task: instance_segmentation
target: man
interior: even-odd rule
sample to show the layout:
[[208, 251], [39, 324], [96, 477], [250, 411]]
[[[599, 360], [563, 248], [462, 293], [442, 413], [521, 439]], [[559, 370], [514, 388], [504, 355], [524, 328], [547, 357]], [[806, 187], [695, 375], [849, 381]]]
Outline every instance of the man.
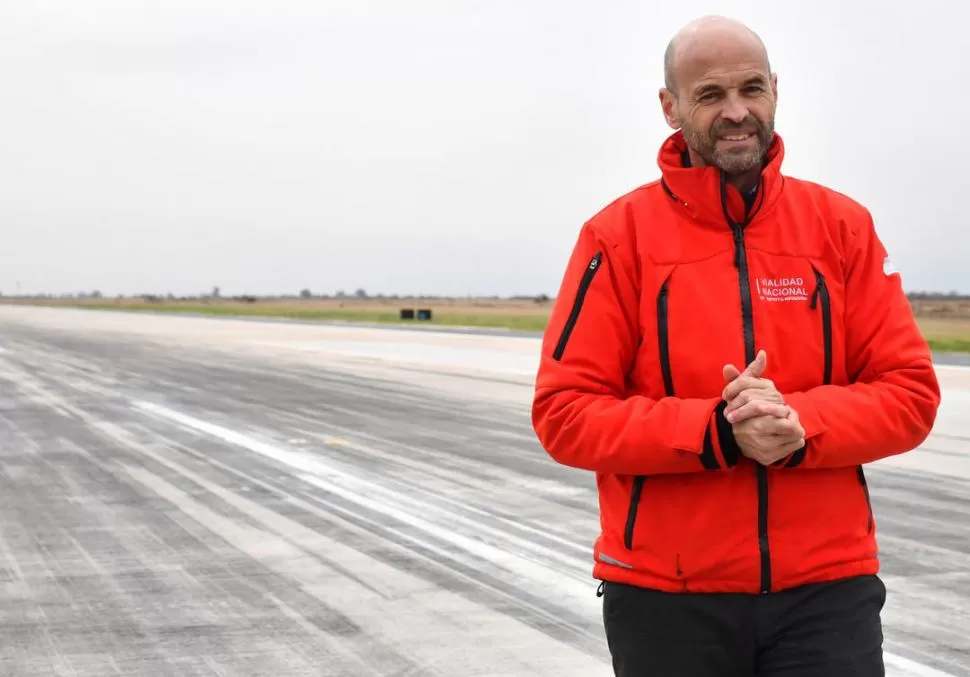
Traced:
[[539, 441], [556, 462], [596, 472], [602, 531], [594, 546], [593, 576], [601, 580], [608, 645], [618, 677], [794, 675], [808, 677], [883, 676], [880, 612], [886, 597], [878, 566], [875, 525], [862, 465], [916, 448], [931, 431], [941, 397], [930, 354], [866, 208], [836, 191], [782, 174], [784, 145], [773, 129], [778, 86], [762, 41], [750, 29], [732, 20], [710, 17], [691, 23], [674, 37], [666, 53], [666, 83], [660, 94], [663, 115], [674, 131], [658, 152], [662, 178], [619, 198], [583, 225], [568, 264], [542, 346], [532, 414]]

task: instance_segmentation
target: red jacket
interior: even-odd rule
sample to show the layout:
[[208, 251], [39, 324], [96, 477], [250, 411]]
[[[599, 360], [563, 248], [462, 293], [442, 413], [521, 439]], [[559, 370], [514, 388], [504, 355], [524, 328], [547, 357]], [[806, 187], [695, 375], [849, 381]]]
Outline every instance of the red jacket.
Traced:
[[[781, 174], [783, 141], [775, 136], [749, 217], [739, 191], [721, 181], [718, 169], [687, 167], [685, 142], [679, 131], [664, 143], [658, 155], [663, 177], [618, 199], [583, 225], [569, 261], [543, 342], [532, 412], [534, 429], [544, 449], [559, 463], [596, 472], [602, 528], [594, 547], [593, 577], [672, 591], [770, 592], [802, 584], [878, 572], [875, 526], [862, 464], [913, 449], [929, 435], [941, 397], [929, 350], [867, 210], [841, 193]], [[767, 469], [741, 455], [729, 424], [722, 416], [723, 365], [731, 363], [743, 370], [761, 348], [767, 350], [766, 374], [800, 416], [807, 447]]]

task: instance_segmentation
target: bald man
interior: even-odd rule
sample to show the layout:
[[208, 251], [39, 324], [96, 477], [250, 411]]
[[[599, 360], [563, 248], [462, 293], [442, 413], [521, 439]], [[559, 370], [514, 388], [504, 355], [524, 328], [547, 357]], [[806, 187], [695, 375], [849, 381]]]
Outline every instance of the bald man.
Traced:
[[866, 208], [834, 190], [781, 174], [785, 145], [773, 129], [778, 87], [764, 43], [751, 29], [731, 19], [707, 16], [679, 30], [666, 51], [661, 109], [673, 132], [657, 154], [662, 177], [619, 198], [583, 224], [566, 269], [543, 341], [532, 409], [533, 426], [545, 450], [559, 463], [596, 473], [602, 529], [592, 549], [608, 643], [617, 677], [883, 676], [881, 613], [886, 591], [878, 575], [876, 527], [863, 465], [919, 446], [932, 429], [941, 397], [930, 351], [916, 324], [901, 284]]

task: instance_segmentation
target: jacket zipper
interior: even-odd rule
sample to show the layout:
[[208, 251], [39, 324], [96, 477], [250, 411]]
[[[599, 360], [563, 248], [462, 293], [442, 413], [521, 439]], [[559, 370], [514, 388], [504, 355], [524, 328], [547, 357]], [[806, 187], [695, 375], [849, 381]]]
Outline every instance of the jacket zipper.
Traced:
[[739, 271], [739, 280], [742, 308], [743, 328], [746, 357], [746, 366], [756, 358], [756, 348], [754, 332], [752, 301], [744, 240], [743, 225], [731, 223], [734, 233], [736, 266]]
[[[746, 359], [745, 364], [750, 364], [756, 356], [752, 302], [749, 277], [744, 240], [743, 226], [729, 220], [734, 233], [735, 249], [735, 264], [738, 269]], [[758, 534], [761, 570], [760, 591], [763, 595], [771, 590], [771, 570], [770, 547], [768, 537], [768, 480], [766, 468], [758, 463], [756, 470], [758, 491]]]
[[868, 514], [867, 533], [871, 533], [874, 525], [874, 520], [870, 494], [864, 470], [862, 464], [857, 467], [857, 475], [865, 496]]
[[657, 302], [658, 338], [658, 345], [661, 370], [666, 396], [674, 396], [674, 391], [670, 364], [669, 347], [668, 312], [669, 277], [664, 282], [659, 292]]
[[816, 282], [816, 288], [811, 299], [811, 307], [814, 311], [821, 300], [823, 331], [824, 358], [823, 379], [823, 384], [831, 384], [832, 360], [832, 332], [830, 298], [824, 277], [820, 271], [813, 266]]
[[[750, 364], [756, 356], [756, 348], [751, 291], [744, 239], [744, 227], [752, 221], [764, 200], [764, 191], [760, 188], [757, 195], [758, 205], [753, 209], [747, 209], [743, 223], [738, 223], [732, 218], [728, 209], [726, 175], [721, 171], [720, 178], [721, 206], [726, 221], [733, 231], [735, 247], [735, 265], [738, 270], [738, 275], [742, 309], [743, 332], [746, 358], [745, 364]], [[756, 471], [758, 495], [758, 535], [760, 559], [760, 592], [765, 595], [771, 591], [771, 563], [768, 533], [768, 477], [766, 468], [760, 464], [756, 464]]]
[[[816, 286], [812, 296], [810, 306], [812, 310], [817, 310], [820, 301], [822, 312], [823, 348], [823, 384], [827, 385], [831, 383], [832, 365], [833, 361], [832, 354], [832, 329], [830, 295], [826, 285], [824, 275], [813, 265], [813, 271], [816, 281]], [[793, 453], [791, 459], [784, 465], [789, 468], [795, 467], [802, 463], [807, 452], [807, 445]]]
[[557, 361], [561, 360], [584, 303], [587, 291], [595, 276], [602, 258], [602, 251], [597, 251], [591, 259], [580, 281], [572, 307], [553, 354], [553, 358]]
[[[816, 282], [816, 289], [812, 296], [811, 307], [814, 311], [820, 301], [822, 310], [824, 358], [823, 384], [831, 384], [832, 358], [832, 339], [830, 298], [823, 274], [813, 266]], [[863, 467], [860, 463], [857, 467], [857, 476], [864, 493], [868, 513], [867, 532], [871, 534], [874, 524], [874, 519], [870, 494]]]
[[[669, 355], [668, 308], [669, 278], [667, 278], [662, 285], [657, 298], [657, 322], [659, 357], [665, 392], [669, 397], [674, 394]], [[640, 475], [634, 478], [625, 530], [624, 541], [627, 550], [633, 550], [633, 535], [645, 477]]]
[[634, 478], [631, 493], [630, 502], [626, 524], [624, 538], [625, 547], [629, 550], [633, 550], [633, 537], [640, 499], [645, 479], [643, 475], [639, 475]]

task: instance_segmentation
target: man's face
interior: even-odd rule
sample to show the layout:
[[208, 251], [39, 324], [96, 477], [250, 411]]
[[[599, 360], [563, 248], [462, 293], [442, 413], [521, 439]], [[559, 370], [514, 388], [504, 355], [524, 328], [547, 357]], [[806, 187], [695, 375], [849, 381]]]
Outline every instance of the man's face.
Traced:
[[662, 99], [665, 116], [672, 127], [681, 129], [690, 149], [708, 165], [717, 166], [730, 175], [743, 173], [760, 166], [773, 138], [777, 90], [776, 77], [768, 72], [763, 52], [742, 46], [733, 48], [713, 45], [699, 46], [676, 61], [677, 95], [665, 90]]

